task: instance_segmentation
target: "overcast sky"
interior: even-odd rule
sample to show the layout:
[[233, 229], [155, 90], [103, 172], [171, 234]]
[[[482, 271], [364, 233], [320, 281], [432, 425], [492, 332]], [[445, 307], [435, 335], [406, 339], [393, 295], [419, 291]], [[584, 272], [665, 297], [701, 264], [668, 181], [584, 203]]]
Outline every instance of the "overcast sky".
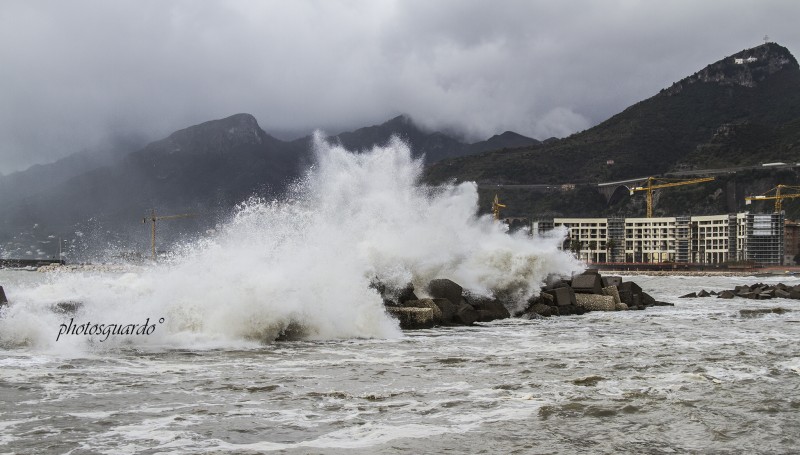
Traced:
[[430, 128], [451, 128], [478, 140], [509, 129], [539, 139], [565, 136], [594, 125], [712, 62], [741, 50], [761, 44], [765, 35], [800, 57], [800, 0], [627, 0], [561, 1], [375, 0], [195, 1], [143, 0], [125, 1], [1, 0], [0, 5], [0, 174], [16, 171], [37, 163], [49, 162], [82, 149], [99, 147], [121, 135], [139, 134], [154, 140], [189, 125], [242, 112], [253, 113], [264, 130], [282, 138], [297, 137], [319, 127], [331, 133], [380, 123], [403, 112]]

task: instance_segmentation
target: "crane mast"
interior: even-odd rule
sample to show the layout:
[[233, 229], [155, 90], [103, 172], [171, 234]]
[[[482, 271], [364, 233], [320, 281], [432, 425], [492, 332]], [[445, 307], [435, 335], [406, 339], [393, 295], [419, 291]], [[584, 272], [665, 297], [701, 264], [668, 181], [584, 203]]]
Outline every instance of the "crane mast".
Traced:
[[[782, 209], [782, 200], [787, 199], [800, 198], [800, 187], [780, 184], [761, 195], [751, 196], [745, 198], [745, 202], [748, 206], [753, 201], [775, 200], [774, 211], [776, 213], [780, 213]], [[785, 193], [786, 190], [795, 191], [790, 193]]]
[[653, 214], [653, 190], [673, 187], [708, 182], [716, 179], [713, 177], [707, 177], [703, 178], [678, 180], [674, 179], [663, 179], [652, 177], [648, 177], [646, 186], [642, 186], [629, 188], [631, 197], [636, 191], [646, 191], [647, 213], [647, 218], [652, 218]]
[[156, 225], [157, 221], [172, 219], [192, 217], [196, 215], [192, 214], [181, 214], [175, 215], [157, 216], [155, 210], [156, 209], [152, 209], [149, 217], [143, 218], [142, 223], [145, 224], [148, 222], [151, 222], [151, 245], [152, 259], [157, 261], [156, 242]]
[[500, 203], [498, 195], [496, 194], [493, 201], [492, 206], [492, 212], [493, 216], [496, 221], [500, 220], [500, 209], [506, 207], [506, 205]]

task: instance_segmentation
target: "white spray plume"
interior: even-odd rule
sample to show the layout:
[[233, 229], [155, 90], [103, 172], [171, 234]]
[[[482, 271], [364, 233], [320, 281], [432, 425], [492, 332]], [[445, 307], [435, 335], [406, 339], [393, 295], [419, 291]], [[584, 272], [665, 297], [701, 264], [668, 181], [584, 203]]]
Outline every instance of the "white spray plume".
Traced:
[[513, 296], [520, 305], [537, 290], [549, 273], [568, 274], [581, 268], [581, 263], [556, 248], [560, 238], [529, 238], [525, 233], [507, 234], [505, 226], [477, 213], [478, 191], [474, 183], [433, 187], [419, 185], [423, 162], [412, 158], [409, 147], [397, 138], [363, 153], [354, 153], [329, 143], [317, 132], [314, 143], [317, 161], [302, 180], [291, 187], [284, 201], [250, 200], [240, 205], [234, 218], [212, 238], [195, 243], [192, 253], [173, 263], [122, 275], [60, 274], [47, 284], [15, 292], [13, 302], [0, 322], [0, 344], [23, 344], [53, 347], [60, 325], [70, 317], [51, 313], [52, 303], [68, 300], [83, 302], [73, 323], [138, 323], [163, 319], [150, 336], [114, 336], [100, 343], [98, 337], [62, 336], [58, 342], [76, 347], [92, 338], [91, 345], [148, 344], [195, 347], [203, 345], [274, 341], [280, 335], [309, 339], [333, 339], [357, 337], [394, 337], [402, 335], [396, 322], [385, 312], [381, 296], [369, 284], [376, 278], [389, 286], [402, 287], [411, 281], [423, 296], [425, 285], [433, 278], [450, 278], [474, 294], [487, 295], [500, 291]]

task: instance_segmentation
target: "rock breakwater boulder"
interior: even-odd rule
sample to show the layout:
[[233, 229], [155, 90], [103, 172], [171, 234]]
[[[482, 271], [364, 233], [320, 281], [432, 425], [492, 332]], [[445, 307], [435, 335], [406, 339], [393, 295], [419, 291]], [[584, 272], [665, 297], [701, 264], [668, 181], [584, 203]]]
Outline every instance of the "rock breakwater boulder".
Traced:
[[614, 311], [616, 307], [613, 296], [600, 295], [594, 294], [576, 294], [577, 305], [587, 310], [594, 311]]
[[547, 294], [552, 296], [555, 305], [560, 306], [576, 305], [577, 304], [575, 291], [570, 287], [565, 282], [563, 286], [553, 289], [546, 290], [542, 291], [543, 294]]
[[433, 328], [435, 325], [435, 315], [433, 309], [429, 308], [405, 307], [386, 307], [387, 312], [399, 320], [401, 329], [408, 330]]
[[478, 312], [478, 322], [489, 322], [500, 319], [505, 319], [511, 317], [510, 313], [503, 303], [498, 300], [479, 296], [467, 295], [464, 298], [467, 303], [473, 306], [473, 308]]
[[[540, 294], [529, 298], [527, 309], [514, 315], [526, 319], [537, 319], [558, 316], [581, 315], [589, 311], [609, 311], [642, 310], [650, 306], [673, 304], [657, 301], [634, 282], [626, 281], [617, 276], [603, 277], [595, 270], [591, 269], [570, 279], [548, 277], [547, 285], [541, 288]], [[477, 322], [487, 322], [512, 317], [504, 302], [502, 290], [493, 298], [466, 293], [462, 286], [448, 278], [432, 279], [419, 295], [427, 294], [431, 298], [413, 298], [419, 296], [411, 285], [392, 293], [386, 310], [400, 321], [401, 328], [408, 329], [426, 328], [438, 325], [471, 325]], [[390, 293], [379, 286], [375, 286], [384, 295]]]
[[682, 298], [692, 298], [709, 297], [715, 294], [717, 298], [726, 299], [741, 298], [759, 300], [765, 300], [777, 298], [800, 300], [800, 285], [790, 286], [783, 283], [779, 283], [772, 285], [767, 285], [763, 283], [755, 283], [751, 285], [738, 285], [733, 288], [720, 291], [710, 291], [702, 290], [698, 292], [692, 292], [679, 297]]
[[429, 282], [427, 289], [429, 295], [434, 298], [445, 298], [451, 301], [455, 305], [461, 305], [463, 297], [463, 288], [459, 285], [451, 280], [447, 279], [434, 279]]
[[572, 280], [571, 286], [575, 293], [595, 294], [599, 295], [602, 294], [602, 287], [603, 289], [602, 279], [600, 275], [596, 273], [584, 273], [586, 274], [576, 275]]
[[448, 299], [438, 298], [430, 299], [440, 310], [442, 314], [441, 318], [443, 324], [448, 324], [452, 323], [455, 314], [458, 308]]
[[408, 300], [404, 302], [402, 307], [415, 308], [427, 308], [432, 310], [432, 316], [431, 316], [434, 325], [440, 325], [444, 322], [443, 313], [439, 306], [431, 299], [419, 299], [417, 300]]
[[472, 325], [479, 320], [479, 315], [477, 311], [470, 305], [466, 303], [462, 303], [462, 304], [458, 306], [452, 320], [454, 323], [464, 325]]

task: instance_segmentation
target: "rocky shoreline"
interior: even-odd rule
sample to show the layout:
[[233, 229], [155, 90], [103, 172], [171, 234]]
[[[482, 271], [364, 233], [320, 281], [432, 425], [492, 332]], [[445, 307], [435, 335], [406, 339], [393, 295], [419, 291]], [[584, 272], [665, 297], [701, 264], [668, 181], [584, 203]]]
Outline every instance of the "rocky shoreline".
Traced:
[[390, 289], [376, 280], [372, 286], [382, 295], [387, 312], [398, 320], [402, 329], [410, 330], [452, 325], [471, 325], [477, 322], [486, 322], [513, 317], [535, 319], [556, 316], [581, 315], [591, 311], [609, 311], [642, 310], [652, 306], [673, 306], [669, 303], [658, 302], [633, 281], [625, 281], [619, 276], [603, 276], [595, 269], [590, 269], [569, 279], [553, 278], [541, 290], [540, 294], [529, 299], [523, 311], [512, 314], [502, 299], [476, 296], [464, 291], [460, 285], [448, 279], [433, 279], [420, 293], [430, 297], [419, 299], [412, 284], [400, 289]]
[[763, 283], [756, 283], [751, 285], [743, 285], [737, 286], [733, 289], [725, 290], [719, 292], [702, 290], [698, 292], [693, 292], [681, 296], [678, 298], [704, 298], [713, 296], [724, 299], [733, 299], [737, 297], [746, 299], [763, 300], [767, 300], [775, 298], [783, 298], [787, 299], [800, 300], [800, 285], [790, 286], [780, 283], [772, 285], [767, 285]]

